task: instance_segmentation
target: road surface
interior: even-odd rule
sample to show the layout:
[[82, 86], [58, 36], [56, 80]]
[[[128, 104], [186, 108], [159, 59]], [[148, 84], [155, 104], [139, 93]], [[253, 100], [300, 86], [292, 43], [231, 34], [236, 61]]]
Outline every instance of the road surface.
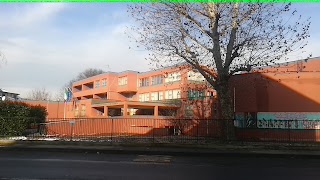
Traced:
[[79, 152], [54, 152], [34, 151], [9, 151], [1, 149], [0, 152], [0, 179], [28, 180], [47, 179], [107, 179], [154, 180], [159, 179], [163, 180], [172, 179], [184, 180], [193, 179], [197, 180], [234, 179], [253, 179], [257, 180], [266, 179], [291, 179], [289, 180], [298, 179], [305, 180], [310, 179], [315, 180], [320, 179], [320, 159], [273, 158], [223, 157], [188, 157], [184, 156], [129, 154], [108, 154], [96, 152], [95, 153]]

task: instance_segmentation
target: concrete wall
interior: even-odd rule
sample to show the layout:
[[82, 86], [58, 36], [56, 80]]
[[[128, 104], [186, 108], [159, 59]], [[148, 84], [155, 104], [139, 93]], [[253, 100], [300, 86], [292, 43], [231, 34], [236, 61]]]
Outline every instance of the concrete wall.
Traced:
[[47, 118], [49, 119], [58, 118], [63, 118], [64, 116], [64, 102], [60, 101], [61, 102], [55, 101], [37, 101], [27, 100], [23, 102], [33, 105], [39, 105], [45, 107], [47, 110], [48, 114]]
[[[320, 66], [320, 60], [314, 60], [309, 62], [303, 62], [301, 66], [305, 68], [300, 71], [296, 71], [297, 65], [292, 64], [287, 67], [284, 67], [275, 69], [273, 68], [259, 72], [248, 74], [236, 75], [231, 79], [232, 89], [235, 88], [235, 98], [236, 112], [320, 112], [320, 69], [316, 69]], [[285, 69], [285, 71], [281, 70]]]

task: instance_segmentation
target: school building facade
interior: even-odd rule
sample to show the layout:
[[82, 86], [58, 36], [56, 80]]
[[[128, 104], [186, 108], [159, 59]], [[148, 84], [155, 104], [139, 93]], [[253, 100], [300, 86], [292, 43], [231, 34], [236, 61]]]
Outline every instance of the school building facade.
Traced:
[[170, 67], [148, 72], [126, 71], [118, 73], [113, 72], [109, 72], [95, 76], [73, 83], [72, 92], [72, 101], [67, 104], [67, 118], [85, 117], [90, 118], [97, 118], [120, 117], [124, 118], [133, 117], [139, 117], [166, 118], [170, 117], [191, 118], [209, 118], [211, 111], [200, 112], [198, 108], [210, 108], [215, 96], [215, 92], [212, 88], [208, 88], [206, 81], [200, 73], [194, 71], [188, 66], [182, 66], [178, 67]]
[[[49, 117], [57, 116], [62, 119], [64, 111], [67, 118], [79, 118], [74, 127], [74, 135], [84, 135], [89, 134], [94, 135], [106, 133], [110, 131], [117, 134], [133, 134], [148, 135], [151, 131], [154, 135], [156, 130], [160, 130], [161, 134], [165, 135], [174, 124], [164, 119], [185, 118], [193, 120], [192, 125], [186, 125], [186, 133], [192, 136], [199, 135], [199, 129], [206, 129], [200, 135], [207, 136], [216, 136], [223, 126], [218, 126], [212, 121], [208, 124], [200, 120], [211, 119], [217, 119], [217, 101], [215, 91], [208, 87], [203, 77], [189, 67], [173, 67], [140, 73], [135, 71], [126, 71], [118, 73], [110, 72], [79, 81], [74, 83], [72, 89], [73, 101], [67, 103], [65, 111], [62, 104], [57, 104], [52, 109], [49, 102]], [[230, 88], [235, 107], [235, 126], [237, 130], [237, 137], [244, 140], [253, 138], [268, 140], [273, 140], [283, 136], [285, 141], [290, 138], [299, 141], [320, 141], [320, 92], [320, 58], [312, 58], [279, 64], [275, 66], [256, 68], [251, 72], [234, 75], [230, 80]], [[53, 134], [66, 134], [70, 133], [70, 129], [66, 128], [66, 132], [62, 133], [60, 126], [51, 124], [49, 128]], [[70, 123], [65, 122], [67, 127]], [[50, 109], [56, 112], [51, 113]]]

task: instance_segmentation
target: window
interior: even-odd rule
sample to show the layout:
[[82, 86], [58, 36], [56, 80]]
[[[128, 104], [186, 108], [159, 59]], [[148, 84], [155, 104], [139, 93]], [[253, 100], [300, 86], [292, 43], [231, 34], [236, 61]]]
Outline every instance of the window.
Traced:
[[139, 79], [139, 87], [142, 87], [149, 86], [149, 78], [147, 77], [148, 78], [143, 78]]
[[180, 96], [181, 91], [179, 90], [167, 90], [169, 91], [165, 91], [165, 99], [177, 99], [181, 98], [181, 94]]
[[139, 100], [140, 102], [149, 101], [149, 93], [144, 93], [146, 94], [140, 94], [139, 96]]
[[77, 105], [76, 104], [74, 116], [77, 117], [79, 117], [79, 106]]
[[164, 83], [163, 82], [163, 76], [161, 75], [156, 75], [158, 76], [153, 76], [152, 79], [152, 85], [156, 85]]
[[159, 100], [159, 92], [155, 92], [151, 93], [151, 101], [155, 101]]
[[188, 79], [190, 81], [204, 82], [205, 80], [204, 76], [200, 73], [198, 72], [189, 71], [188, 74], [187, 80]]
[[106, 79], [103, 79], [102, 82], [102, 87], [105, 88], [106, 88]]
[[85, 105], [81, 105], [81, 115], [79, 116], [84, 117], [86, 116], [86, 106]]
[[165, 83], [175, 82], [176, 81], [180, 81], [181, 79], [181, 73], [179, 72], [175, 73], [172, 73], [168, 74], [168, 75], [165, 79]]
[[159, 92], [159, 100], [163, 100], [163, 92]]
[[189, 90], [188, 93], [188, 99], [191, 100], [204, 100], [205, 96], [205, 93], [201, 91], [193, 90]]
[[126, 85], [127, 85], [127, 80], [129, 79], [125, 76], [126, 77], [122, 77], [118, 78], [118, 84], [119, 86]]
[[173, 99], [180, 99], [181, 98], [180, 94], [180, 90], [173, 90], [173, 94], [172, 92], [173, 96]]
[[100, 84], [99, 80], [95, 82], [95, 89], [99, 89], [100, 85]]

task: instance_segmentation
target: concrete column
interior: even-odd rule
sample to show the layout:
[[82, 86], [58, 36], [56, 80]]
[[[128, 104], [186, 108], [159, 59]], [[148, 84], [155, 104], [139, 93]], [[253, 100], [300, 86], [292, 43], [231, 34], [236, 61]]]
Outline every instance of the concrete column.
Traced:
[[154, 117], [157, 118], [158, 118], [159, 111], [159, 107], [157, 106], [155, 106], [154, 109]]
[[108, 106], [104, 106], [104, 116], [107, 117], [108, 117]]
[[123, 117], [127, 117], [128, 109], [128, 105], [126, 101], [124, 103], [123, 113]]

